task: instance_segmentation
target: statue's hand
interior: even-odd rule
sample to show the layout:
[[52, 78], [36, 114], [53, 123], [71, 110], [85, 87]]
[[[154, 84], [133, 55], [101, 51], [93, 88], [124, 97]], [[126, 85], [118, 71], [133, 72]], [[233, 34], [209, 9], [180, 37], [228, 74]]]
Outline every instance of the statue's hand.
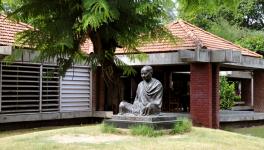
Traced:
[[143, 109], [142, 114], [143, 116], [151, 114], [150, 113], [151, 107], [151, 103], [148, 103]]

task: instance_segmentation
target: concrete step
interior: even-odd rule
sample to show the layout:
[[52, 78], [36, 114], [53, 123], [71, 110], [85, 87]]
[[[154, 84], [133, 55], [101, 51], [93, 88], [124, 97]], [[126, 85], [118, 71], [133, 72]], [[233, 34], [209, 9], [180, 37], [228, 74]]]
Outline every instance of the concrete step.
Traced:
[[234, 102], [234, 105], [237, 106], [245, 105], [245, 102], [243, 101], [237, 101], [239, 102]]
[[236, 111], [244, 111], [253, 110], [253, 107], [251, 106], [235, 106], [231, 108], [231, 110]]

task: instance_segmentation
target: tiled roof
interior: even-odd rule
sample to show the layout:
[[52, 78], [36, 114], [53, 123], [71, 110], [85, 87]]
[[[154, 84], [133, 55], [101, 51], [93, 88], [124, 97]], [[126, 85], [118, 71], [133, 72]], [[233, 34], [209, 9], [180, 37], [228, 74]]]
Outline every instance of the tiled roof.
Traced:
[[[148, 53], [163, 52], [167, 52], [183, 50], [194, 50], [199, 47], [206, 48], [210, 50], [219, 50], [228, 49], [240, 51], [243, 55], [257, 57], [263, 57], [256, 53], [245, 48], [243, 48], [215, 35], [214, 35], [199, 28], [182, 20], [180, 20], [167, 25], [167, 27], [171, 32], [171, 33], [181, 39], [177, 44], [172, 44], [166, 41], [160, 42], [155, 41], [151, 43], [146, 44], [138, 48], [138, 50], [144, 52]], [[15, 39], [15, 34], [19, 32], [34, 28], [29, 25], [21, 22], [13, 22], [7, 19], [5, 15], [0, 15], [0, 45], [14, 45]], [[93, 46], [90, 40], [87, 39], [81, 47], [84, 52], [89, 53], [93, 52]], [[123, 49], [116, 49], [116, 53], [124, 53]]]
[[5, 45], [10, 46], [14, 45], [15, 39], [15, 34], [22, 31], [34, 28], [29, 25], [21, 22], [14, 22], [7, 19], [5, 15], [0, 14], [0, 45]]
[[[178, 20], [178, 21], [168, 24], [167, 27], [171, 32], [174, 35], [179, 38], [180, 38], [179, 42], [176, 44], [172, 44], [169, 42], [163, 41], [165, 42], [157, 42], [155, 41], [151, 43], [146, 44], [138, 48], [138, 50], [144, 52], [148, 53], [165, 52], [184, 50], [194, 50], [198, 48], [198, 47], [205, 48], [211, 50], [218, 50], [229, 49], [234, 50], [241, 51], [242, 55], [250, 56], [255, 57], [262, 57], [262, 56], [254, 52], [240, 46], [236, 45], [233, 43], [215, 35], [195, 26], [182, 20]], [[123, 53], [123, 49], [117, 49], [116, 53]]]
[[85, 41], [81, 46], [81, 50], [85, 53], [89, 54], [93, 52], [93, 45], [91, 40], [87, 39]]

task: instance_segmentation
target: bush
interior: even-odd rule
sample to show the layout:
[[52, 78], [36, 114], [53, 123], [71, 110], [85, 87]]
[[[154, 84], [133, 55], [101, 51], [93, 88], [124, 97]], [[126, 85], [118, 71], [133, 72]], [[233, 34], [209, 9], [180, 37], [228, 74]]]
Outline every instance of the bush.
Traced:
[[237, 95], [234, 97], [234, 101], [237, 102], [241, 101], [241, 96]]
[[161, 131], [155, 130], [154, 127], [153, 127], [149, 125], [134, 125], [136, 126], [131, 126], [130, 129], [130, 131], [132, 135], [143, 136], [151, 137], [155, 137], [163, 135], [163, 132]]
[[177, 120], [174, 125], [172, 130], [172, 134], [181, 134], [183, 133], [190, 132], [192, 128], [192, 124], [191, 120], [190, 120], [186, 118], [181, 118]]
[[253, 32], [254, 34], [247, 36], [242, 38], [237, 41], [236, 40], [236, 44], [242, 45], [241, 46], [249, 49], [254, 51], [263, 50], [264, 50], [264, 39], [263, 32], [259, 31], [261, 32]]
[[117, 133], [118, 131], [116, 127], [114, 125], [110, 124], [102, 123], [101, 126], [101, 132], [104, 133]]
[[234, 83], [230, 83], [228, 82], [226, 77], [221, 77], [220, 82], [220, 108], [223, 109], [229, 109], [234, 106], [234, 102], [236, 98], [235, 90], [235, 86]]

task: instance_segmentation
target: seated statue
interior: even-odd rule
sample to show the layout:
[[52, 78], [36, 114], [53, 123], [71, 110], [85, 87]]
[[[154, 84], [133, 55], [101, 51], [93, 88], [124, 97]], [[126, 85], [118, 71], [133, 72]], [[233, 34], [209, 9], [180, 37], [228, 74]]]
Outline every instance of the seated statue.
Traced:
[[143, 80], [139, 84], [137, 88], [136, 96], [133, 104], [127, 103], [129, 102], [122, 101], [119, 106], [119, 115], [123, 115], [130, 114], [138, 116], [155, 115], [159, 114], [161, 112], [163, 89], [161, 82], [156, 79], [152, 77], [153, 70], [151, 66], [144, 66], [141, 70], [141, 76]]

